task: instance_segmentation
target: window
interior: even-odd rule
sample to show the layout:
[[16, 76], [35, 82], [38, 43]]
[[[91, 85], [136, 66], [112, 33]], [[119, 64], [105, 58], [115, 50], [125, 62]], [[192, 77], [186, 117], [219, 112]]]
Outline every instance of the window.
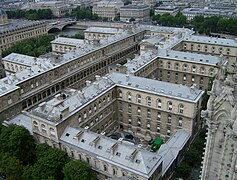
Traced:
[[84, 119], [88, 118], [87, 117], [87, 112], [85, 110], [84, 115]]
[[187, 77], [186, 79], [186, 74], [184, 74], [183, 77], [183, 81], [186, 81]]
[[175, 73], [175, 80], [178, 80], [178, 73]]
[[161, 112], [157, 112], [157, 120], [160, 121], [161, 119]]
[[130, 114], [128, 117], [128, 122], [130, 125], [132, 120]]
[[147, 121], [147, 128], [149, 131], [151, 126], [149, 121]]
[[97, 105], [95, 103], [94, 107], [94, 111], [95, 113], [97, 109]]
[[137, 119], [138, 127], [142, 126], [141, 125], [141, 119], [139, 118]]
[[167, 75], [167, 79], [171, 78], [170, 77], [170, 72], [168, 70]]
[[141, 95], [138, 94], [137, 97], [137, 103], [141, 103]]
[[34, 130], [40, 130], [38, 128], [38, 124], [35, 120], [34, 122], [33, 120]]
[[171, 123], [172, 119], [172, 117], [169, 113], [168, 115], [168, 123]]
[[195, 73], [196, 71], [196, 66], [192, 66], [192, 72]]
[[170, 69], [171, 67], [171, 63], [169, 62], [167, 62], [167, 68]]
[[192, 76], [191, 81], [194, 82], [195, 82], [195, 76]]
[[160, 108], [161, 108], [161, 104], [162, 102], [159, 98], [157, 101], [157, 107]]
[[212, 68], [210, 68], [209, 73], [209, 75], [213, 75], [214, 73], [214, 69]]
[[137, 109], [137, 114], [140, 115], [141, 115], [141, 108], [139, 106]]
[[43, 133], [47, 133], [47, 130], [45, 125], [43, 123], [41, 126], [41, 129]]
[[178, 70], [179, 70], [179, 63], [175, 63], [175, 69]]
[[122, 153], [118, 152], [117, 151], [116, 156], [120, 156], [119, 157], [122, 155], [120, 154]]
[[107, 172], [107, 170], [108, 170], [106, 165], [104, 165], [104, 171]]
[[169, 101], [168, 104], [168, 110], [172, 111], [172, 102]]
[[55, 137], [56, 133], [55, 135], [55, 130], [52, 128], [50, 128], [50, 135], [54, 137]]
[[204, 81], [203, 77], [200, 77], [200, 84], [203, 84]]
[[184, 64], [183, 67], [183, 71], [187, 71], [188, 66], [186, 65], [188, 64]]
[[128, 104], [128, 113], [131, 113], [132, 112], [132, 108], [131, 104]]
[[180, 104], [179, 107], [179, 113], [183, 114], [184, 110], [184, 108], [183, 104]]
[[131, 92], [128, 92], [127, 95], [127, 100], [130, 101], [131, 101]]
[[123, 91], [119, 90], [118, 91], [119, 98], [122, 98], [122, 92]]
[[147, 118], [151, 118], [151, 110], [149, 109], [147, 109]]
[[205, 74], [205, 68], [203, 67], [200, 68], [200, 73], [203, 74]]
[[183, 121], [182, 117], [179, 117], [179, 119], [178, 126], [182, 126], [182, 121]]
[[157, 124], [157, 132], [160, 133], [160, 124]]
[[170, 136], [170, 131], [171, 133], [170, 128], [170, 127], [167, 127], [167, 135]]
[[150, 106], [151, 106], [151, 97], [148, 96], [147, 99], [147, 105]]

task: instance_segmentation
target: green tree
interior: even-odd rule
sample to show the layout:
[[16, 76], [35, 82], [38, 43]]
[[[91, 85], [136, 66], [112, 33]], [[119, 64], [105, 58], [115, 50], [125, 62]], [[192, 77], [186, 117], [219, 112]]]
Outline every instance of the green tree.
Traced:
[[176, 172], [176, 177], [182, 178], [186, 179], [189, 175], [191, 171], [191, 167], [186, 163], [181, 163], [180, 166], [177, 167]]
[[65, 152], [62, 151], [58, 149], [50, 148], [52, 147], [47, 147], [47, 145], [37, 145], [37, 162], [32, 166], [27, 166], [24, 170], [24, 171], [23, 175], [24, 179], [51, 179], [53, 178], [58, 179], [62, 179], [63, 177], [63, 173], [62, 171], [64, 166], [69, 160], [69, 159]]
[[6, 128], [3, 128], [0, 135], [0, 152], [8, 152], [10, 155], [15, 156], [15, 157], [23, 162], [23, 164], [33, 163], [35, 160], [35, 146], [36, 148], [35, 139], [30, 134], [28, 130], [22, 126], [10, 125]]
[[65, 180], [72, 180], [76, 179], [85, 180], [94, 180], [96, 179], [95, 176], [88, 165], [88, 164], [83, 161], [77, 161], [71, 160], [71, 161], [67, 163], [63, 169], [64, 177]]
[[23, 166], [22, 165], [20, 161], [15, 157], [10, 155], [11, 154], [5, 153], [0, 153], [0, 174], [5, 175], [7, 180], [17, 180], [22, 179]]
[[133, 18], [132, 16], [129, 20], [129, 22], [134, 22], [135, 20], [134, 16]]

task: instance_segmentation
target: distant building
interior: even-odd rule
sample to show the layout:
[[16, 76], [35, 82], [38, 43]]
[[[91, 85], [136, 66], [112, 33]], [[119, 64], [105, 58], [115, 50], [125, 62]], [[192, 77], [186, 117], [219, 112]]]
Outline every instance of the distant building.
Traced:
[[5, 70], [3, 65], [2, 62], [1, 55], [0, 58], [0, 79], [5, 77]]
[[219, 16], [229, 18], [236, 18], [237, 16], [237, 11], [229, 10], [225, 10], [204, 8], [187, 8], [183, 10], [182, 11], [183, 15], [187, 17], [187, 20], [191, 21], [195, 16], [204, 16], [204, 17]]
[[174, 6], [159, 6], [161, 7], [157, 7], [155, 10], [155, 15], [159, 14], [162, 15], [167, 13], [174, 16], [179, 12], [179, 8], [178, 8]]
[[0, 9], [0, 26], [3, 25], [5, 25], [9, 23], [8, 20], [8, 18], [6, 12], [4, 10]]
[[10, 47], [14, 44], [23, 40], [26, 39], [39, 36], [40, 35], [47, 34], [47, 26], [45, 22], [41, 21], [36, 21], [18, 20], [10, 20], [8, 24], [1, 26], [0, 27], [0, 53]]
[[110, 28], [94, 27], [89, 27], [88, 29], [84, 30], [84, 33], [85, 39], [90, 40], [94, 40], [107, 39], [109, 36], [117, 34], [122, 32], [123, 31], [122, 29], [114, 28]]
[[134, 18], [136, 22], [145, 21], [149, 21], [150, 19], [150, 9], [148, 5], [143, 4], [139, 4], [133, 5], [135, 4], [131, 4], [121, 7], [120, 12], [120, 21], [127, 22], [132, 18]]
[[23, 8], [26, 9], [49, 9], [51, 10], [54, 17], [62, 17], [66, 15], [64, 14], [68, 14], [71, 13], [72, 7], [68, 4], [67, 4], [63, 1], [39, 1], [41, 2], [32, 3], [28, 4], [30, 5]]
[[106, 18], [109, 20], [114, 20], [114, 18], [118, 16], [120, 11], [120, 8], [125, 5], [124, 4], [121, 0], [101, 0], [103, 1], [96, 2], [93, 7], [92, 10], [93, 13], [98, 15], [99, 17]]

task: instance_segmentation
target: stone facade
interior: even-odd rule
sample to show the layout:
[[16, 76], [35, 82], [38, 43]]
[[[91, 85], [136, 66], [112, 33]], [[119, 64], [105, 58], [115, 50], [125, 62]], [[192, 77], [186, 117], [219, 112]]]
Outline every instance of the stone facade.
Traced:
[[205, 151], [202, 164], [202, 171], [200, 177], [203, 180], [226, 179], [231, 180], [237, 178], [236, 164], [237, 156], [237, 151], [236, 153], [237, 145], [236, 136], [237, 128], [237, 116], [236, 118], [237, 106], [236, 100], [237, 94], [237, 88], [236, 84], [237, 82], [236, 65], [233, 71], [227, 71], [227, 67], [223, 66], [220, 66], [217, 76], [213, 83], [212, 89], [209, 93], [210, 97], [207, 106], [207, 110], [202, 111], [202, 117], [206, 120], [207, 130], [208, 128], [207, 137]]
[[45, 34], [47, 34], [47, 26], [45, 22], [35, 21], [19, 21], [11, 20], [8, 25], [7, 25], [1, 27], [0, 25], [0, 53], [10, 47], [16, 43], [21, 41], [25, 39], [36, 37]]

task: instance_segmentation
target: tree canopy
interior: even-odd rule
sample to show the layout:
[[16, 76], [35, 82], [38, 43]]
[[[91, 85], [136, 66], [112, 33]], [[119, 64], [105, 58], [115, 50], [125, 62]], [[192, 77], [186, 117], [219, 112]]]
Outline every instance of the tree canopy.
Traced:
[[3, 51], [2, 56], [4, 57], [8, 55], [13, 52], [27, 55], [37, 57], [41, 55], [51, 51], [51, 44], [50, 42], [54, 39], [54, 35], [42, 35], [34, 38], [28, 39], [27, 39], [17, 43], [5, 51]]
[[89, 8], [83, 8], [79, 6], [77, 8], [73, 9], [70, 15], [68, 16], [76, 18], [78, 20], [86, 19], [89, 20], [98, 20], [102, 18], [99, 18], [97, 14], [93, 14], [91, 9]]
[[53, 17], [52, 11], [49, 9], [41, 9], [37, 10], [33, 9], [25, 10], [18, 9], [14, 11], [6, 11], [6, 12], [8, 16], [8, 18], [14, 18], [18, 19], [23, 18], [30, 20], [34, 20], [47, 19], [52, 19]]
[[[23, 126], [9, 125], [8, 127], [4, 127], [0, 124], [0, 175], [7, 179], [18, 180], [39, 180], [43, 179], [52, 180], [56, 179], [58, 180], [67, 179], [69, 180], [71, 176], [73, 180], [74, 179], [87, 180], [94, 180], [95, 177], [89, 166], [86, 162], [70, 160], [66, 153], [58, 149], [53, 148], [45, 144], [36, 144], [36, 142], [29, 132]], [[77, 170], [74, 172], [71, 170]]]
[[91, 170], [88, 165], [88, 164], [82, 161], [71, 161], [67, 163], [63, 169], [64, 177], [65, 180], [72, 180], [76, 179], [85, 180], [94, 180], [96, 179], [94, 175], [91, 171]]

